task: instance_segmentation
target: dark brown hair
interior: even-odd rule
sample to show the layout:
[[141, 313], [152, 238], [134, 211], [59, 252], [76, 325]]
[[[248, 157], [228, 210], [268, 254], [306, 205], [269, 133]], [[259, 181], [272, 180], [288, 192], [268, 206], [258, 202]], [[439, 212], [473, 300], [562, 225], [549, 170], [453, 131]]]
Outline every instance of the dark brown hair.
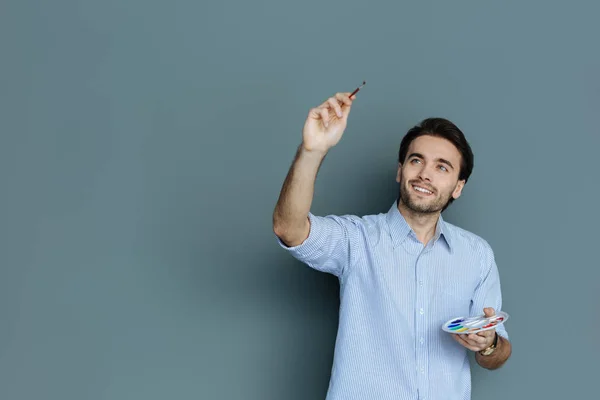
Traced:
[[461, 130], [449, 120], [442, 118], [429, 118], [424, 120], [419, 124], [410, 129], [404, 137], [401, 142], [398, 161], [402, 164], [404, 163], [408, 149], [412, 141], [418, 137], [425, 135], [440, 137], [450, 141], [457, 149], [461, 155], [461, 163], [459, 173], [459, 180], [465, 180], [465, 184], [472, 172], [474, 164], [474, 156], [470, 146]]
[[[474, 156], [472, 150], [463, 133], [457, 126], [447, 119], [441, 118], [430, 118], [422, 120], [420, 124], [410, 129], [401, 141], [398, 162], [404, 164], [409, 146], [413, 140], [420, 136], [427, 135], [443, 138], [451, 142], [457, 149], [461, 155], [461, 163], [459, 173], [459, 180], [464, 180], [466, 184], [472, 172], [474, 164]], [[451, 197], [442, 210], [442, 213], [455, 199]]]

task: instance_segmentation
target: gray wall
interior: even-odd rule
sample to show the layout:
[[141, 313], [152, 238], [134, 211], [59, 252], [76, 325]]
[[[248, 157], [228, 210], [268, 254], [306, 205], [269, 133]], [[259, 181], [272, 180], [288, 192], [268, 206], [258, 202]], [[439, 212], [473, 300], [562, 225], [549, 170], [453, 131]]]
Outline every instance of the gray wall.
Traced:
[[334, 277], [309, 270], [278, 247], [271, 229], [271, 214], [298, 143], [307, 111], [337, 91], [352, 91], [364, 78], [368, 82], [353, 108], [346, 134], [321, 167], [312, 211], [320, 215], [384, 213], [396, 196], [395, 170], [398, 145], [405, 131], [425, 116], [447, 116], [464, 130], [474, 149], [477, 165], [461, 199], [448, 209], [445, 218], [488, 239], [497, 255], [514, 352], [509, 364], [495, 372], [474, 368], [473, 398], [573, 398], [596, 392], [599, 322], [598, 169], [600, 90], [597, 16], [600, 9], [596, 2], [468, 2], [264, 1], [256, 2], [148, 1], [4, 0], [0, 8], [0, 183], [0, 399], [321, 399], [327, 388], [337, 325], [338, 285]]

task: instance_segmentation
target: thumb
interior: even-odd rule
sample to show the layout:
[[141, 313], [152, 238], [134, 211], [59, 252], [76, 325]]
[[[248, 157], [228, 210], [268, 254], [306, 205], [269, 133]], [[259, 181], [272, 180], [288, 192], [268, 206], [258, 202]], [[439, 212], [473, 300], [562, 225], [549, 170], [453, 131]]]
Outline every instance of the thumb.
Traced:
[[489, 307], [485, 307], [487, 308], [484, 308], [484, 313], [486, 317], [490, 317], [496, 315], [495, 312], [494, 308]]

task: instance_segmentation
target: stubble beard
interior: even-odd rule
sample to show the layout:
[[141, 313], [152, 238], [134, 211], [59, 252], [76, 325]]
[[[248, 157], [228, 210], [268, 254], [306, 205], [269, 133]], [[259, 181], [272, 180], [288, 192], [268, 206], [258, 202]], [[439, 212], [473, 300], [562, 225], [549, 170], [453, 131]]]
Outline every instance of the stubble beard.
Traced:
[[414, 195], [411, 194], [412, 186], [408, 181], [405, 185], [400, 185], [399, 198], [400, 196], [401, 201], [408, 209], [417, 214], [432, 214], [441, 212], [450, 201], [451, 193], [443, 197], [438, 195], [433, 201], [419, 202], [414, 200]]

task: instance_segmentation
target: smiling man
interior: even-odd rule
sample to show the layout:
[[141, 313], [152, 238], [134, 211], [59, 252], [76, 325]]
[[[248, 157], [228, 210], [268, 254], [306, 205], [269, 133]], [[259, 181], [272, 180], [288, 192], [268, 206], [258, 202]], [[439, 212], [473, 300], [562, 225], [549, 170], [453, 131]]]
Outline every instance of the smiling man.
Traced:
[[310, 267], [337, 276], [340, 283], [340, 317], [327, 400], [350, 399], [427, 399], [436, 400], [471, 399], [471, 379], [468, 351], [474, 351], [477, 364], [490, 370], [500, 368], [511, 355], [511, 347], [504, 325], [477, 334], [463, 335], [449, 334], [440, 329], [443, 323], [457, 316], [492, 315], [501, 310], [502, 299], [499, 275], [492, 249], [484, 239], [443, 220], [441, 214], [461, 193], [473, 169], [473, 153], [462, 132], [451, 122], [442, 118], [429, 118], [409, 130], [401, 141], [396, 180], [399, 184], [399, 196], [386, 213], [365, 216], [343, 215], [316, 216], [310, 212], [317, 173], [327, 153], [342, 137], [355, 96], [349, 97], [350, 93], [337, 93], [318, 107], [311, 109], [304, 125], [302, 142], [284, 183], [273, 216], [273, 228], [279, 245]]

